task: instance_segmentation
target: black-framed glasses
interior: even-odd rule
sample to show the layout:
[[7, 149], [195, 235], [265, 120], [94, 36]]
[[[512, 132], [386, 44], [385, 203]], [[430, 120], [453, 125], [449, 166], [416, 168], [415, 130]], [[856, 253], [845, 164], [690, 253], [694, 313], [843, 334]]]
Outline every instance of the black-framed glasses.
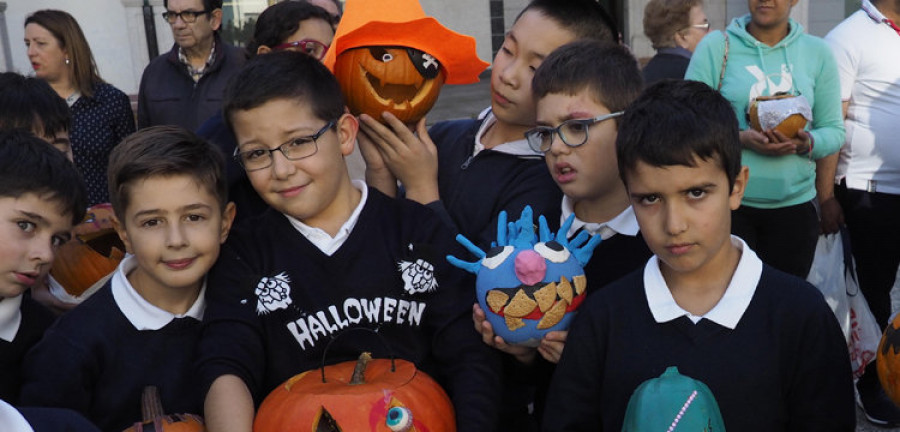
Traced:
[[167, 11], [162, 13], [163, 18], [170, 24], [174, 24], [177, 20], [179, 16], [186, 23], [191, 23], [195, 22], [198, 16], [206, 13], [210, 11], [205, 10], [197, 11], [188, 10], [180, 12]]
[[323, 59], [329, 46], [316, 40], [310, 39], [304, 39], [302, 40], [283, 43], [272, 47], [272, 51], [291, 50], [301, 52], [319, 60]]
[[317, 153], [317, 139], [321, 137], [327, 130], [335, 126], [336, 121], [330, 121], [318, 131], [312, 135], [294, 138], [287, 142], [273, 149], [269, 149], [265, 147], [247, 146], [242, 152], [235, 148], [234, 158], [248, 172], [264, 169], [272, 166], [274, 159], [274, 152], [279, 151], [289, 160], [299, 160], [312, 156]]
[[553, 135], [557, 134], [566, 145], [570, 147], [577, 147], [583, 145], [588, 139], [588, 130], [593, 124], [624, 115], [624, 111], [620, 111], [613, 113], [599, 116], [587, 119], [574, 119], [565, 121], [555, 128], [544, 126], [540, 126], [525, 132], [525, 137], [531, 149], [537, 152], [545, 153], [550, 150], [553, 140]]

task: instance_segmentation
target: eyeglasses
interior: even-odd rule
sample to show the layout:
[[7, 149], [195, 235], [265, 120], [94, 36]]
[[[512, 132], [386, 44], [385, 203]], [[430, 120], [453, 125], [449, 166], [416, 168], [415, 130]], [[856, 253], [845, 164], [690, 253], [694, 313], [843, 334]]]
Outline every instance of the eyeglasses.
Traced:
[[295, 138], [285, 143], [274, 149], [270, 149], [263, 147], [257, 147], [248, 149], [240, 152], [236, 149], [233, 158], [242, 165], [245, 170], [249, 172], [264, 169], [269, 167], [273, 164], [274, 158], [274, 152], [279, 151], [289, 160], [299, 160], [312, 156], [317, 153], [317, 139], [323, 135], [327, 130], [335, 126], [336, 121], [330, 121], [313, 135]]
[[694, 24], [689, 26], [691, 28], [696, 28], [704, 31], [705, 32], [709, 32], [710, 28], [710, 24], [709, 22], [705, 22], [705, 23], [698, 24]]
[[569, 147], [577, 147], [583, 145], [588, 139], [588, 130], [593, 124], [624, 115], [624, 111], [619, 111], [614, 113], [603, 115], [588, 119], [574, 119], [565, 121], [556, 128], [546, 127], [537, 127], [525, 132], [525, 137], [531, 149], [537, 152], [545, 153], [550, 150], [553, 140], [554, 133], [558, 134], [562, 141]]
[[323, 58], [329, 46], [313, 39], [304, 39], [298, 41], [288, 42], [274, 46], [272, 49], [273, 51], [288, 50], [298, 51], [308, 55], [319, 60]]
[[180, 12], [167, 11], [162, 13], [163, 18], [170, 24], [174, 24], [177, 20], [179, 16], [186, 23], [194, 23], [199, 15], [205, 14], [210, 11], [205, 10], [197, 11], [188, 10]]

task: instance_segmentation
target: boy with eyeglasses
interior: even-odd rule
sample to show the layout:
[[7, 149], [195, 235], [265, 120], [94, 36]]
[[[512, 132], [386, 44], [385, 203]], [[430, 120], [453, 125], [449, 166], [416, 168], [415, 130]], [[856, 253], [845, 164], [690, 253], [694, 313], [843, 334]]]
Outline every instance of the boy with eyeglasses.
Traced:
[[655, 255], [643, 267], [586, 298], [571, 326], [566, 348], [552, 378], [543, 421], [544, 431], [621, 431], [631, 398], [658, 417], [668, 414], [673, 430], [681, 417], [699, 414], [688, 395], [672, 411], [660, 411], [658, 401], [635, 395], [636, 388], [674, 366], [683, 375], [702, 382], [711, 390], [728, 431], [852, 431], [855, 427], [852, 378], [846, 344], [836, 319], [820, 292], [804, 280], [766, 265], [741, 238], [731, 235], [732, 211], [739, 206], [748, 180], [748, 168], [741, 165], [741, 149], [737, 121], [727, 100], [703, 83], [686, 80], [666, 80], [649, 87], [622, 115], [615, 147], [619, 171], [644, 239]]
[[[547, 57], [535, 73], [532, 88], [537, 111], [537, 126], [525, 133], [526, 140], [534, 151], [543, 153], [551, 175], [564, 194], [561, 207], [561, 220], [576, 216], [566, 237], [572, 238], [581, 231], [600, 236], [603, 240], [593, 253], [585, 268], [588, 295], [642, 266], [652, 254], [642, 238], [624, 186], [618, 176], [615, 148], [618, 121], [624, 110], [639, 94], [643, 85], [637, 61], [626, 47], [605, 42], [585, 40], [563, 45]], [[537, 348], [508, 345], [494, 333], [482, 310], [476, 304], [475, 316], [485, 342], [511, 355], [523, 365], [530, 365], [539, 372], [526, 375], [538, 384], [535, 410], [538, 420], [542, 411], [543, 396], [553, 370], [565, 346], [566, 331], [548, 332]]]
[[[210, 277], [205, 330], [199, 346], [199, 371], [206, 396], [205, 413], [208, 431], [251, 431], [255, 407], [276, 387], [295, 374], [320, 367], [323, 360], [330, 364], [357, 358], [361, 351], [371, 351], [374, 357], [394, 356], [412, 362], [446, 388], [455, 408], [459, 431], [490, 431], [495, 427], [499, 387], [497, 355], [480, 341], [468, 318], [474, 299], [474, 282], [466, 273], [450, 265], [444, 257], [459, 250], [448, 227], [422, 204], [390, 198], [361, 181], [351, 181], [343, 158], [354, 149], [358, 125], [356, 118], [347, 113], [337, 79], [318, 61], [301, 53], [283, 51], [253, 58], [227, 87], [224, 114], [238, 140], [237, 156], [255, 190], [271, 208], [234, 229]], [[330, 416], [324, 411], [319, 418], [323, 425]], [[352, 329], [375, 330], [385, 343], [372, 333]], [[375, 422], [387, 422], [375, 412]]]

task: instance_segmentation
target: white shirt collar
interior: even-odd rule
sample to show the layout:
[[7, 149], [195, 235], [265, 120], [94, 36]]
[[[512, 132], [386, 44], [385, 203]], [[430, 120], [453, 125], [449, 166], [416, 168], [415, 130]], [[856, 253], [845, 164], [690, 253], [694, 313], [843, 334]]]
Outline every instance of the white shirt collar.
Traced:
[[10, 342], [14, 340], [21, 324], [21, 305], [23, 298], [23, 293], [15, 297], [5, 298], [0, 301], [0, 339]]
[[326, 232], [320, 228], [312, 227], [291, 216], [285, 215], [293, 227], [324, 253], [330, 256], [340, 248], [346, 241], [358, 221], [361, 212], [367, 200], [368, 192], [367, 186], [363, 180], [352, 180], [353, 186], [361, 192], [361, 197], [359, 202], [347, 221], [343, 224], [336, 235], [332, 237]]
[[[521, 139], [504, 143], [491, 148], [491, 150], [502, 153], [518, 156], [538, 157], [543, 158], [543, 154], [532, 150], [523, 136]], [[472, 156], [474, 157], [486, 148], [482, 142], [483, 136], [490, 126], [497, 122], [495, 115], [491, 112], [483, 113], [485, 118], [476, 134], [474, 150]]]
[[867, 13], [869, 17], [879, 24], [884, 23], [887, 18], [875, 6], [868, 0], [862, 0], [861, 5], [861, 9]]
[[115, 303], [133, 326], [139, 331], [150, 330], [159, 330], [167, 325], [176, 318], [190, 317], [198, 320], [202, 320], [206, 306], [205, 299], [206, 281], [204, 281], [197, 299], [185, 314], [173, 314], [152, 304], [142, 297], [133, 287], [127, 279], [127, 274], [137, 267], [137, 261], [133, 254], [127, 254], [125, 258], [121, 261], [114, 274], [111, 281], [111, 290]]
[[8, 403], [0, 399], [0, 430], [22, 432], [34, 432], [32, 427], [20, 412]]
[[736, 236], [731, 236], [731, 241], [733, 245], [742, 251], [738, 265], [723, 296], [715, 306], [703, 316], [695, 316], [680, 307], [675, 301], [659, 269], [659, 262], [656, 255], [650, 258], [644, 269], [644, 280], [645, 292], [649, 307], [656, 322], [661, 323], [667, 322], [686, 315], [696, 324], [701, 318], [705, 318], [729, 329], [734, 329], [745, 312], [751, 301], [761, 276], [762, 268], [762, 262], [755, 253], [743, 240]]
[[[617, 234], [621, 234], [631, 236], [636, 236], [640, 230], [632, 206], [628, 207], [612, 219], [604, 223], [595, 223], [582, 221], [576, 216], [567, 234], [567, 238], [571, 238], [581, 229], [592, 235], [600, 234], [602, 239], [606, 240]], [[570, 197], [564, 195], [561, 207], [562, 207], [560, 223], [562, 224], [570, 215], [574, 214], [574, 203]]]

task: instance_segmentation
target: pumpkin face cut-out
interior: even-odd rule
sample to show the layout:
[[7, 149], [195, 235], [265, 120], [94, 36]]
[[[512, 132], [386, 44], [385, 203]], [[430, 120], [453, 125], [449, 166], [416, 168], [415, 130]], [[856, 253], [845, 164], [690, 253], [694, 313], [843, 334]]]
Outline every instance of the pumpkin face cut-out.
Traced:
[[436, 58], [422, 51], [413, 48], [401, 47], [367, 46], [348, 50], [340, 54], [335, 61], [334, 71], [351, 112], [355, 115], [365, 113], [380, 121], [382, 112], [388, 111], [405, 123], [414, 123], [424, 116], [433, 106], [438, 97], [445, 78], [445, 72]]
[[114, 271], [124, 257], [125, 247], [112, 225], [113, 210], [109, 203], [94, 206], [88, 209], [86, 216], [83, 222], [73, 228], [73, 239], [62, 246], [58, 250], [51, 270], [51, 274], [58, 284], [63, 287], [68, 294], [78, 297], [107, 275]]
[[426, 374], [416, 369], [415, 365], [405, 360], [372, 359], [367, 352], [356, 361], [345, 362], [319, 369], [295, 375], [271, 392], [261, 404], [254, 422], [253, 432], [278, 432], [301, 431], [326, 432], [455, 432], [455, 415], [449, 398], [440, 386]]
[[590, 238], [583, 232], [570, 241], [565, 237], [574, 218], [567, 219], [556, 235], [549, 232], [545, 218], [540, 218], [540, 238], [535, 237], [531, 209], [527, 206], [516, 223], [507, 225], [505, 211], [500, 214], [496, 246], [484, 252], [459, 235], [456, 239], [481, 259], [474, 263], [462, 261], [454, 257], [447, 257], [451, 264], [476, 274], [476, 291], [477, 299], [496, 335], [501, 336], [506, 343], [535, 347], [547, 332], [567, 329], [577, 309], [586, 297], [586, 279], [583, 268], [601, 238], [597, 236]]
[[883, 334], [876, 353], [876, 363], [879, 379], [883, 388], [890, 399], [896, 404], [900, 405], [900, 315], [897, 315], [886, 327]]

